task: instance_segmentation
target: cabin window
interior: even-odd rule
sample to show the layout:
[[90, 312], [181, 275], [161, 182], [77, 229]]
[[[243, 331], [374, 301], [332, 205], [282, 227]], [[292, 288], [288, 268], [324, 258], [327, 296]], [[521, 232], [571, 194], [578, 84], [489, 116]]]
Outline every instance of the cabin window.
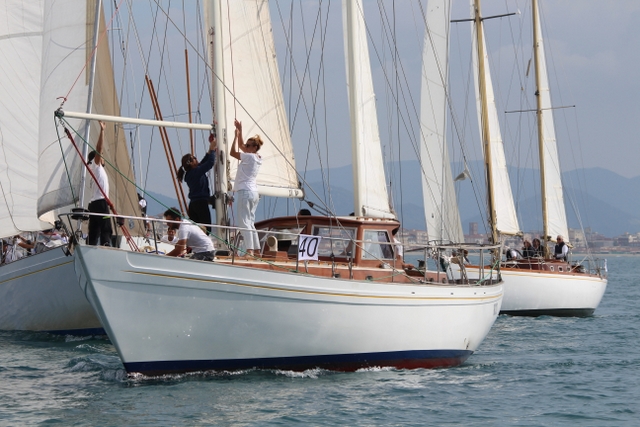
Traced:
[[550, 266], [550, 271], [555, 271], [554, 266]]
[[388, 234], [386, 230], [364, 230], [363, 254], [362, 259], [393, 259], [394, 257]]
[[355, 228], [343, 228], [323, 226], [314, 226], [312, 231], [313, 235], [321, 236], [323, 238], [320, 242], [318, 253], [320, 257], [330, 257], [332, 253], [337, 257], [347, 257], [349, 256], [348, 252], [352, 252], [350, 256], [353, 257], [355, 254], [352, 243], [355, 238], [356, 230]]

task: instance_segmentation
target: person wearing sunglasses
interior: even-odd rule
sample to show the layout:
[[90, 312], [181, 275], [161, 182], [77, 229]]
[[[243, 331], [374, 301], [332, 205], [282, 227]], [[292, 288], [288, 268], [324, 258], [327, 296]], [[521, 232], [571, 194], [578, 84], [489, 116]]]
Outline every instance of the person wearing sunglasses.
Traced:
[[[181, 166], [177, 174], [178, 181], [185, 181], [189, 188], [188, 196], [190, 201], [188, 208], [188, 213], [189, 217], [193, 222], [201, 224], [211, 224], [212, 222], [209, 204], [211, 197], [211, 192], [207, 173], [214, 167], [217, 145], [217, 140], [214, 134], [209, 134], [209, 150], [199, 163], [196, 157], [191, 154], [185, 154], [181, 160]], [[208, 233], [211, 231], [211, 227], [206, 227]]]
[[230, 155], [240, 161], [236, 175], [234, 190], [237, 194], [238, 214], [241, 230], [245, 244], [245, 249], [248, 255], [254, 256], [256, 250], [260, 251], [260, 244], [257, 232], [255, 228], [255, 214], [259, 200], [257, 184], [257, 177], [259, 169], [262, 163], [262, 159], [258, 152], [263, 144], [259, 134], [248, 139], [245, 144], [242, 132], [242, 124], [237, 119], [234, 121], [235, 129], [235, 137], [231, 148]]

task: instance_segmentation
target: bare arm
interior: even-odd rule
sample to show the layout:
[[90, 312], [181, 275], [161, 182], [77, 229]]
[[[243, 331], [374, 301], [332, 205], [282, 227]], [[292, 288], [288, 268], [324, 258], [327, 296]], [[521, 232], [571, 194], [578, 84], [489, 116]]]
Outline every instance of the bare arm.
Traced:
[[99, 138], [96, 147], [96, 152], [95, 161], [94, 159], [95, 164], [99, 165], [101, 164], [103, 145], [105, 126], [106, 126], [104, 122], [100, 121], [99, 123], [101, 128]]
[[178, 257], [184, 255], [186, 252], [187, 247], [186, 244], [186, 239], [182, 239], [177, 242], [173, 250], [166, 254], [168, 256]]
[[[237, 119], [234, 121], [235, 129], [235, 135], [234, 142], [232, 145], [230, 153], [231, 156], [239, 160], [241, 160], [240, 151], [246, 152], [246, 145], [245, 145], [242, 133], [242, 124]], [[237, 142], [237, 147], [236, 145]]]

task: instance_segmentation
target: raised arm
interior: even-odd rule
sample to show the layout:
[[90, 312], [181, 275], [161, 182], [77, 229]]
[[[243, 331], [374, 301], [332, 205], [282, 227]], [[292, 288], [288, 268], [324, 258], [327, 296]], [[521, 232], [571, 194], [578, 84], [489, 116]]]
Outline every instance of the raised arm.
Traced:
[[100, 121], [99, 122], [101, 128], [98, 141], [96, 147], [95, 151], [96, 151], [95, 159], [94, 161], [96, 165], [101, 165], [103, 145], [105, 126], [106, 126], [104, 122]]
[[235, 130], [235, 135], [233, 143], [230, 151], [230, 155], [235, 158], [241, 160], [240, 151], [245, 152], [246, 148], [243, 137], [242, 132], [242, 124], [236, 119], [234, 120]]

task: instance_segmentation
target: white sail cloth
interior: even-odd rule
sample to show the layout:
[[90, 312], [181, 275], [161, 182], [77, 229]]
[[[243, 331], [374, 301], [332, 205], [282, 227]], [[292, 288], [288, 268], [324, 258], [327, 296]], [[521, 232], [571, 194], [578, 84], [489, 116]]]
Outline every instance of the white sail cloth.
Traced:
[[421, 84], [420, 129], [420, 149], [422, 188], [427, 229], [430, 240], [460, 242], [465, 242], [453, 182], [446, 137], [447, 111], [448, 99], [447, 99], [449, 43], [450, 0], [429, 0], [425, 17], [426, 26], [423, 49], [423, 63]]

